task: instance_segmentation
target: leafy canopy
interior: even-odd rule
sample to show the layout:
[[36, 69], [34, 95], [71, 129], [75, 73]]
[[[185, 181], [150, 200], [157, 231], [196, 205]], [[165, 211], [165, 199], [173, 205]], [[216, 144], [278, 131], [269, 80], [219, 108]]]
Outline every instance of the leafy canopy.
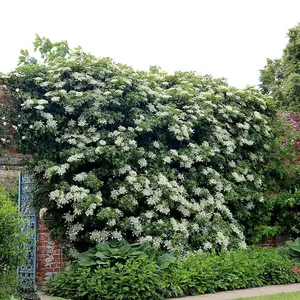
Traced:
[[260, 86], [263, 92], [264, 93], [270, 95], [277, 100], [280, 108], [292, 111], [299, 111], [300, 107], [300, 23], [289, 31], [288, 36], [289, 40], [280, 59], [267, 59], [267, 65], [260, 72], [260, 79], [261, 83]]

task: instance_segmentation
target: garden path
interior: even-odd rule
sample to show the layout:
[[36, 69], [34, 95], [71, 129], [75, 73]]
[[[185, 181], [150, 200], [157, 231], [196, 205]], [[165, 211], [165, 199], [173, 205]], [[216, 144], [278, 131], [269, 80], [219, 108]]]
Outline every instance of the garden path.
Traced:
[[[298, 284], [280, 285], [266, 286], [257, 288], [237, 290], [233, 291], [220, 292], [212, 294], [208, 294], [196, 296], [192, 296], [180, 298], [173, 298], [168, 300], [176, 300], [180, 299], [185, 300], [226, 300], [251, 297], [276, 294], [300, 291], [300, 283], [296, 283]], [[41, 300], [50, 300], [53, 298], [42, 293], [39, 293]]]
[[168, 300], [176, 300], [180, 299], [185, 300], [225, 300], [243, 298], [260, 296], [267, 295], [278, 294], [282, 293], [295, 292], [300, 291], [300, 283], [296, 283], [298, 284], [280, 285], [266, 286], [257, 288], [237, 290], [233, 291], [220, 292], [213, 294], [208, 294], [196, 296], [170, 299]]

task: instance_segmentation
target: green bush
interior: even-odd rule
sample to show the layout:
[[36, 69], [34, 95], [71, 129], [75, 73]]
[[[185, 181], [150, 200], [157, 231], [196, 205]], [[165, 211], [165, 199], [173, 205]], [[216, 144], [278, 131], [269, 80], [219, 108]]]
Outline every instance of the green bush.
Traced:
[[0, 300], [11, 300], [10, 297], [12, 295], [17, 295], [18, 293], [16, 286], [17, 273], [15, 268], [15, 270], [11, 270], [3, 272], [1, 272], [0, 277]]
[[[6, 83], [11, 97], [16, 100], [16, 116], [5, 125], [17, 129], [16, 133], [20, 142], [20, 152], [33, 154], [30, 167], [31, 174], [36, 184], [34, 204], [37, 208], [48, 208], [45, 217], [56, 236], [67, 239], [79, 249], [114, 239], [125, 239], [131, 242], [150, 242], [157, 247], [172, 252], [182, 252], [190, 250], [208, 250], [212, 248], [224, 250], [246, 246], [241, 222], [263, 199], [261, 191], [262, 179], [261, 168], [270, 148], [272, 137], [269, 118], [274, 114], [272, 100], [251, 87], [241, 90], [229, 86], [225, 80], [203, 76], [190, 72], [180, 72], [170, 75], [153, 66], [148, 72], [135, 70], [125, 65], [118, 64], [107, 58], [101, 59], [85, 53], [78, 49], [62, 52], [66, 56], [53, 55], [50, 40], [37, 38], [35, 49], [41, 49], [47, 64], [32, 64], [25, 51], [20, 66], [3, 79]], [[50, 45], [48, 50], [43, 48], [45, 44]]]
[[113, 267], [99, 267], [95, 269], [88, 267], [82, 267], [77, 264], [72, 264], [65, 270], [52, 279], [48, 285], [48, 291], [56, 296], [77, 300], [86, 299], [90, 300], [99, 299], [113, 300], [132, 299], [161, 299], [216, 292], [217, 291], [256, 287], [265, 285], [294, 283], [300, 281], [299, 275], [294, 275], [291, 269], [291, 264], [290, 260], [281, 256], [277, 250], [253, 247], [246, 250], [223, 252], [218, 255], [214, 253], [193, 253], [181, 260], [177, 261], [165, 268], [161, 268], [153, 261], [148, 258], [139, 258], [134, 261], [129, 261], [123, 264], [118, 263]]
[[15, 284], [16, 276], [16, 270], [18, 266], [20, 266], [24, 259], [24, 255], [25, 249], [19, 246], [23, 245], [26, 237], [21, 231], [23, 226], [23, 222], [18, 210], [17, 206], [13, 200], [9, 198], [9, 194], [6, 192], [2, 186], [0, 186], [0, 299], [7, 299], [12, 290], [12, 288]]

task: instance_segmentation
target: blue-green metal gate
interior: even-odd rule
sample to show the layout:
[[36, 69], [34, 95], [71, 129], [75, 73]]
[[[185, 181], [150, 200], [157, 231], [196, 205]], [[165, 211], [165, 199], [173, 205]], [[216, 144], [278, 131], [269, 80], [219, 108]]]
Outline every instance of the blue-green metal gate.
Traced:
[[19, 286], [24, 289], [31, 290], [36, 290], [36, 234], [37, 222], [36, 213], [34, 209], [31, 205], [33, 183], [30, 180], [29, 176], [20, 174], [19, 177], [19, 181], [18, 204], [19, 210], [22, 214], [25, 220], [25, 224], [22, 230], [27, 233], [28, 237], [25, 245], [22, 245], [27, 252], [27, 259], [26, 263], [23, 267], [18, 269], [19, 281]]

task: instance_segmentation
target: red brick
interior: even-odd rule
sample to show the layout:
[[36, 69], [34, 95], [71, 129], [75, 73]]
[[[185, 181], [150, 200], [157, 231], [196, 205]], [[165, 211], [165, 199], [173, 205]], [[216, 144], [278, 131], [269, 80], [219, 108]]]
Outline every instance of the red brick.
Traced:
[[55, 274], [59, 271], [64, 267], [65, 267], [68, 260], [66, 257], [61, 257], [61, 253], [60, 242], [51, 240], [50, 234], [44, 221], [42, 220], [38, 220], [38, 227], [37, 240], [38, 238], [37, 247], [37, 269], [36, 276], [37, 284], [41, 287], [45, 285], [46, 281], [50, 274]]

